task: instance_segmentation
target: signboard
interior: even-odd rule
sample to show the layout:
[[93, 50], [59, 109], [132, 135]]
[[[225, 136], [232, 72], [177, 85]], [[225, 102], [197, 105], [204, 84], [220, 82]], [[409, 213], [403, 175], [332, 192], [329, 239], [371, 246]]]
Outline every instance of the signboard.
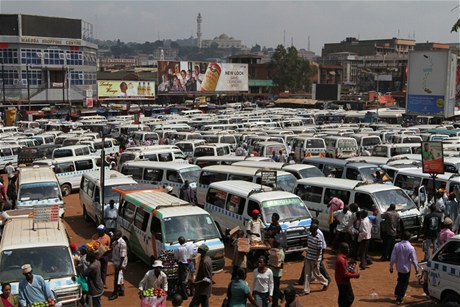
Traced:
[[141, 98], [146, 99], [150, 99], [154, 98], [155, 94], [155, 83], [148, 81], [110, 81], [98, 81], [98, 97], [101, 99], [112, 98], [119, 99], [137, 99]]
[[408, 82], [406, 102], [406, 112], [414, 114], [435, 115], [440, 116], [449, 117], [454, 115], [455, 98], [455, 74], [452, 70], [456, 69], [457, 63], [457, 58], [450, 51], [444, 50], [442, 51], [413, 51], [409, 53], [408, 76]]
[[43, 222], [57, 222], [59, 218], [59, 204], [54, 204], [56, 205], [34, 205], [33, 208], [33, 221], [34, 223]]
[[266, 171], [262, 170], [261, 172], [260, 170], [261, 176], [261, 185], [272, 186], [276, 186], [277, 178], [277, 172], [275, 171]]
[[246, 64], [208, 62], [166, 61], [158, 61], [158, 94], [174, 93], [215, 92], [248, 92], [248, 65]]
[[312, 99], [317, 100], [340, 100], [341, 98], [341, 85], [339, 84], [318, 84], [314, 83], [313, 85], [312, 83]]
[[93, 99], [91, 98], [86, 98], [86, 105], [88, 108], [92, 108], [93, 106]]
[[438, 174], [444, 174], [444, 166], [443, 151], [442, 142], [422, 142], [422, 163], [423, 173]]

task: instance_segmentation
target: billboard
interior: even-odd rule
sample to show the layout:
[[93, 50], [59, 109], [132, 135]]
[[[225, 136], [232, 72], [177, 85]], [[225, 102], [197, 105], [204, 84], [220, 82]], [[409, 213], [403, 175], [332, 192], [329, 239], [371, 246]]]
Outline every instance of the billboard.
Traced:
[[56, 17], [52, 17], [28, 15], [21, 15], [21, 20], [22, 36], [31, 36], [44, 37], [61, 38], [82, 39], [82, 21], [78, 19], [73, 19]]
[[106, 80], [102, 81], [98, 81], [98, 95], [99, 99], [108, 99], [106, 98], [115, 99], [153, 99], [155, 96], [155, 83], [148, 81], [115, 81]]
[[443, 151], [442, 142], [422, 142], [422, 165], [423, 173], [438, 174], [444, 174], [444, 168]]
[[314, 84], [316, 83], [312, 84], [312, 99], [319, 100], [340, 100], [341, 87], [340, 84]]
[[215, 92], [248, 92], [248, 65], [246, 64], [207, 62], [167, 61], [158, 61], [158, 94], [174, 93]]
[[440, 116], [449, 117], [454, 115], [455, 97], [455, 74], [452, 70], [457, 67], [457, 57], [446, 50], [441, 51], [413, 51], [409, 53], [408, 72], [408, 81], [406, 103], [406, 112], [413, 114], [435, 115]]

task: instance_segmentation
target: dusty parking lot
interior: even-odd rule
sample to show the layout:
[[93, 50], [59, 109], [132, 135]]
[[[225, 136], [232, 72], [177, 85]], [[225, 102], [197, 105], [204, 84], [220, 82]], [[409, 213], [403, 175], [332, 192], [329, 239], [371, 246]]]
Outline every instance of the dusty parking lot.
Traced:
[[[389, 262], [379, 262], [378, 246], [371, 254], [374, 262], [368, 269], [361, 271], [361, 278], [352, 280], [355, 297], [355, 302], [352, 306], [395, 306], [393, 292], [397, 277], [396, 273], [389, 274]], [[108, 287], [102, 299], [103, 306], [121, 306], [128, 307], [141, 305], [137, 293], [137, 286], [144, 274], [149, 269], [146, 265], [138, 261], [130, 261], [125, 275], [126, 283], [126, 295], [113, 301], [107, 300], [113, 288], [113, 269], [109, 268], [109, 275], [107, 281]], [[65, 220], [71, 240], [83, 245], [94, 234], [97, 225], [85, 222], [82, 217], [82, 209], [79, 203], [78, 193], [66, 197], [66, 207]], [[300, 297], [300, 301], [306, 306], [337, 306], [337, 288], [334, 280], [327, 291], [321, 291], [322, 285], [313, 283], [311, 295]], [[214, 276], [213, 295], [210, 301], [210, 306], [220, 306], [226, 294], [227, 286], [230, 280], [231, 261], [229, 257], [231, 250], [227, 247], [226, 254], [226, 265], [223, 272]], [[304, 287], [295, 284], [298, 278], [303, 265], [303, 260], [301, 256], [289, 255], [284, 268], [284, 274], [281, 281], [281, 289], [283, 289], [291, 283], [300, 293]], [[423, 290], [413, 272], [405, 300], [405, 305], [416, 306], [432, 306], [434, 303], [424, 295]], [[327, 269], [333, 279], [335, 256], [329, 248], [325, 256]], [[415, 243], [418, 257], [422, 258], [421, 242]], [[247, 280], [250, 286], [252, 285], [252, 273], [249, 273]], [[184, 302], [184, 306], [188, 306], [190, 299]], [[171, 306], [169, 300], [167, 306]]]

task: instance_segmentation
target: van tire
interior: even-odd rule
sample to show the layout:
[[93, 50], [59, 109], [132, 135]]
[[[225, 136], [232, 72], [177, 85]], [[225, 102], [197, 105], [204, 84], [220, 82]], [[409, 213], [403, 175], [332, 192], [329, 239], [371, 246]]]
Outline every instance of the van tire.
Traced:
[[91, 220], [90, 216], [88, 214], [85, 206], [83, 206], [83, 217], [86, 222], [90, 222]]
[[442, 303], [445, 304], [449, 302], [454, 302], [458, 304], [460, 304], [460, 296], [458, 294], [454, 293], [449, 293], [442, 299]]
[[62, 185], [61, 186], [61, 191], [63, 196], [67, 196], [71, 194], [72, 190], [72, 188], [70, 184], [66, 183]]

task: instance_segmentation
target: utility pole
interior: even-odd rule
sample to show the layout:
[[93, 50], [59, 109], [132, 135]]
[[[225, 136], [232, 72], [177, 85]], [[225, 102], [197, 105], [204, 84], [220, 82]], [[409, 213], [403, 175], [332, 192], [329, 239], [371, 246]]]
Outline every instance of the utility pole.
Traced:
[[26, 75], [27, 89], [28, 101], [28, 105], [29, 111], [31, 110], [31, 106], [30, 93], [29, 74], [29, 65], [27, 62], [26, 67]]
[[4, 66], [3, 57], [2, 60], [1, 66], [2, 80], [2, 87], [3, 103], [3, 108], [7, 107], [6, 106], [6, 100], [5, 85], [5, 81]]

